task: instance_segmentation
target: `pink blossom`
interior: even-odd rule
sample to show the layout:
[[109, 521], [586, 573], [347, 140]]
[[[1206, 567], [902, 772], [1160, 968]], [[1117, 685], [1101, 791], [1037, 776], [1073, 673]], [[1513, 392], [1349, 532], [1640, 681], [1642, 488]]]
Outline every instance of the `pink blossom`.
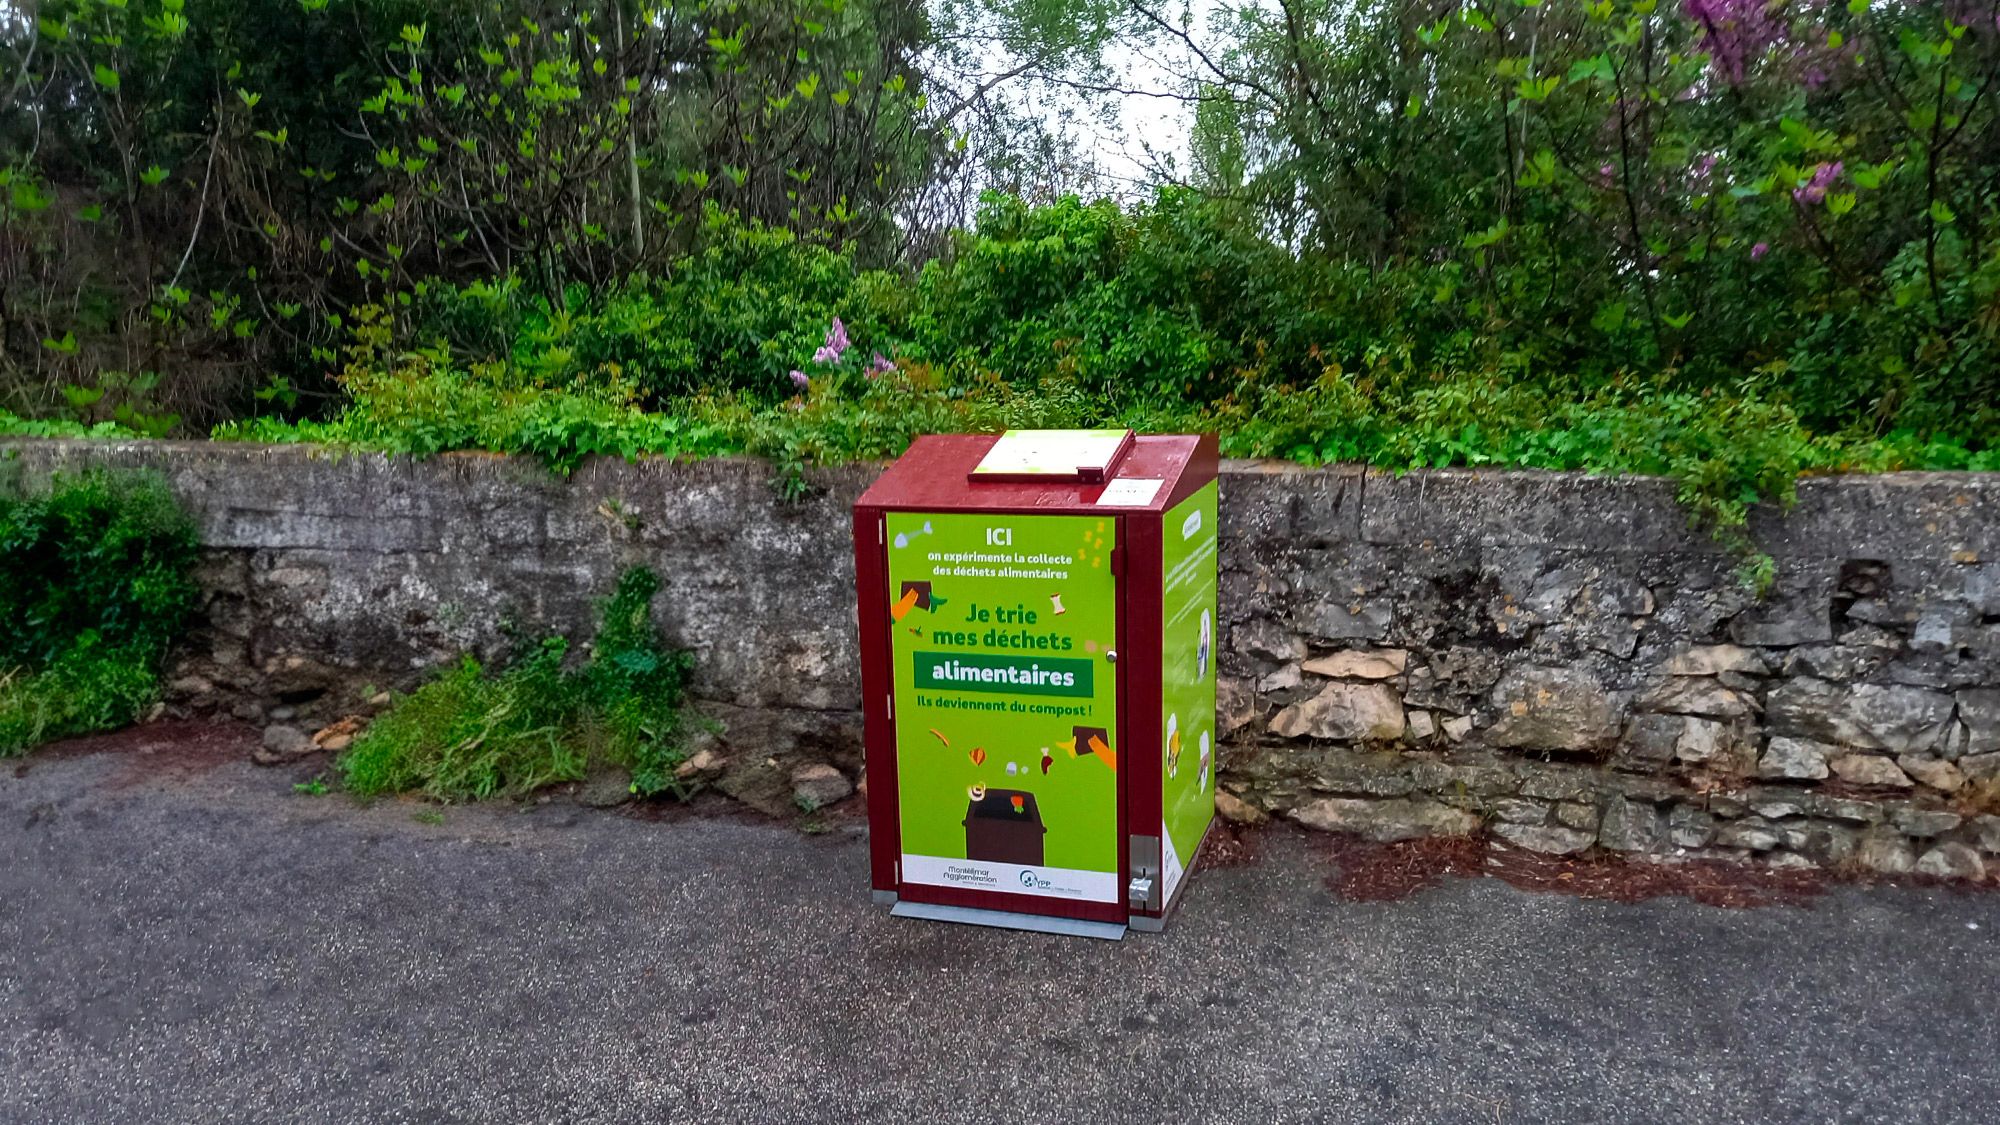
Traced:
[[1807, 183], [1795, 190], [1793, 194], [1796, 201], [1809, 205], [1821, 203], [1825, 198], [1828, 189], [1843, 171], [1843, 162], [1836, 162], [1818, 164]]
[[1754, 245], [1751, 249], [1750, 255], [1753, 261], [1761, 260], [1769, 251], [1770, 247], [1768, 243], [1760, 241]]
[[789, 374], [791, 380], [796, 387], [802, 390], [806, 389], [809, 385], [810, 381], [809, 377], [801, 370], [794, 369]]
[[814, 362], [822, 365], [838, 362], [851, 343], [841, 318], [835, 317], [832, 321], [822, 346], [814, 354]]
[[1785, 29], [1773, 15], [1768, 0], [1683, 0], [1683, 12], [1701, 27], [1700, 46], [1710, 57], [1710, 66], [1733, 86], [1743, 83], [1749, 65], [1785, 35]]
[[896, 369], [895, 364], [886, 358], [879, 352], [875, 352], [871, 363], [865, 374], [872, 378], [892, 372]]

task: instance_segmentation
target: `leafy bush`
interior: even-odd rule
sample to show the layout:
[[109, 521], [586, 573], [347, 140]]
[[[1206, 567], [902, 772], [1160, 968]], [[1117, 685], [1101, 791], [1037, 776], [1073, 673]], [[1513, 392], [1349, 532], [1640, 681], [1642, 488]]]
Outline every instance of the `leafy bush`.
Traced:
[[135, 438], [160, 435], [143, 433], [131, 429], [116, 421], [104, 421], [88, 424], [60, 419], [28, 419], [0, 409], [0, 436], [16, 436], [60, 438]]
[[[571, 286], [608, 294], [627, 276], [661, 268], [697, 241], [704, 209], [718, 205], [831, 242], [887, 250], [905, 237], [898, 223], [947, 157], [952, 115], [929, 105], [923, 70], [937, 62], [920, 7], [872, 1], [731, 4], [726, 10], [513, 0], [442, 4], [394, 0], [51, 0], [0, 6], [0, 394], [5, 406], [44, 414], [104, 389], [111, 370], [144, 355], [156, 373], [135, 373], [119, 393], [89, 402], [89, 421], [122, 409], [135, 428], [173, 425], [179, 413], [209, 426], [264, 401], [321, 393], [348, 306], [409, 302], [434, 280], [462, 285], [507, 276], [562, 312]], [[649, 356], [668, 380], [703, 357]], [[732, 316], [762, 314], [751, 282]]]
[[117, 726], [134, 720], [155, 693], [157, 666], [197, 602], [198, 590], [190, 574], [198, 546], [195, 527], [160, 481], [147, 475], [99, 472], [57, 478], [46, 497], [0, 497], [0, 618], [10, 625], [0, 636], [0, 755], [17, 754], [46, 739]]
[[21, 754], [40, 744], [58, 738], [121, 727], [135, 720], [157, 696], [157, 675], [152, 664], [131, 649], [105, 649], [94, 642], [84, 642], [38, 672], [22, 666], [0, 673], [0, 758]]
[[628, 769], [634, 792], [650, 796], [674, 787], [673, 771], [683, 758], [680, 743], [682, 689], [690, 657], [665, 648], [650, 623], [650, 604], [659, 580], [648, 570], [633, 568], [621, 574], [615, 592], [602, 604], [600, 625], [589, 660], [580, 667], [565, 667], [569, 642], [557, 636], [540, 641], [523, 659], [492, 675], [470, 656], [431, 683], [400, 699], [365, 731], [338, 763], [348, 788], [361, 796], [412, 791], [442, 802], [524, 794], [555, 782], [581, 780], [594, 764]]
[[268, 417], [223, 424], [214, 432], [217, 439], [274, 442], [311, 441], [427, 456], [454, 450], [492, 450], [535, 455], [556, 471], [568, 472], [589, 455], [694, 455], [712, 451], [712, 434], [683, 420], [634, 409], [635, 389], [617, 376], [593, 380], [557, 368], [543, 377], [498, 359], [461, 365], [439, 348], [397, 355], [389, 349], [389, 326], [382, 310], [370, 306], [355, 311], [354, 341], [342, 380], [351, 402], [329, 421], [289, 423]]
[[[698, 456], [745, 451], [774, 459], [788, 494], [802, 490], [804, 465], [897, 455], [918, 432], [1096, 424], [1218, 431], [1232, 455], [1363, 462], [1390, 469], [1454, 465], [1516, 466], [1673, 476], [1693, 514], [1736, 542], [1749, 503], [1786, 500], [1799, 473], [1916, 468], [2000, 468], [2000, 407], [1971, 382], [1914, 381], [1866, 417], [1803, 374], [1811, 347], [1841, 355], [1842, 334], [1782, 341], [1794, 358], [1717, 386], [1715, 368], [1628, 367], [1615, 355], [1553, 344], [1534, 325], [1508, 318], [1454, 261], [1396, 263], [1377, 269], [1278, 248], [1233, 205], [1175, 190], [1136, 210], [1068, 198], [1038, 209], [1006, 197], [990, 197], [977, 225], [911, 282], [854, 268], [846, 256], [711, 211], [705, 227], [709, 247], [662, 281], [638, 277], [599, 302], [577, 295], [558, 316], [511, 284], [434, 292], [406, 326], [422, 346], [398, 352], [390, 319], [363, 309], [345, 381], [353, 401], [328, 425], [242, 426], [217, 435], [324, 440], [417, 454], [462, 447], [529, 453], [562, 470], [592, 453]], [[834, 323], [846, 346], [826, 362]]]

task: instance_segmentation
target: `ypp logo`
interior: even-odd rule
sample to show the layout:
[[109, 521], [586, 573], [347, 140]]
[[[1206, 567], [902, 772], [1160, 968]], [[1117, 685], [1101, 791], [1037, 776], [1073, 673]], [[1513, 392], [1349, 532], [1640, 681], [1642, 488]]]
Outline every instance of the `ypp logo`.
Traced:
[[990, 546], [1012, 546], [1013, 541], [1012, 536], [1013, 529], [1008, 527], [988, 527], [986, 531], [986, 544]]
[[1032, 870], [1023, 869], [1019, 875], [1019, 880], [1024, 888], [1031, 890], [1048, 890], [1053, 887], [1049, 881], [1038, 878]]

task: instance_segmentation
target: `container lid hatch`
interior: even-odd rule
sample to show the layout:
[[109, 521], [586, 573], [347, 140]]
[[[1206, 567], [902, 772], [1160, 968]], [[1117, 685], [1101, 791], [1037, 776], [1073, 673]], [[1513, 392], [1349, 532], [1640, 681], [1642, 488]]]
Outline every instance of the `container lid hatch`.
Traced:
[[972, 482], [1031, 482], [1074, 481], [1082, 483], [1100, 483], [1107, 479], [1134, 443], [1134, 433], [1129, 429], [1011, 430], [1004, 433], [967, 477]]

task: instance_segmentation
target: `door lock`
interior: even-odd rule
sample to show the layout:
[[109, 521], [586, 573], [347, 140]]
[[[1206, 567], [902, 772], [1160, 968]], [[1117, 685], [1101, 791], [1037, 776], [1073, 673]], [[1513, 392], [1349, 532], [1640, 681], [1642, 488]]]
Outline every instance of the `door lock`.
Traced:
[[1105, 656], [1107, 662], [1115, 664], [1118, 658], [1117, 650], [1107, 650]]

